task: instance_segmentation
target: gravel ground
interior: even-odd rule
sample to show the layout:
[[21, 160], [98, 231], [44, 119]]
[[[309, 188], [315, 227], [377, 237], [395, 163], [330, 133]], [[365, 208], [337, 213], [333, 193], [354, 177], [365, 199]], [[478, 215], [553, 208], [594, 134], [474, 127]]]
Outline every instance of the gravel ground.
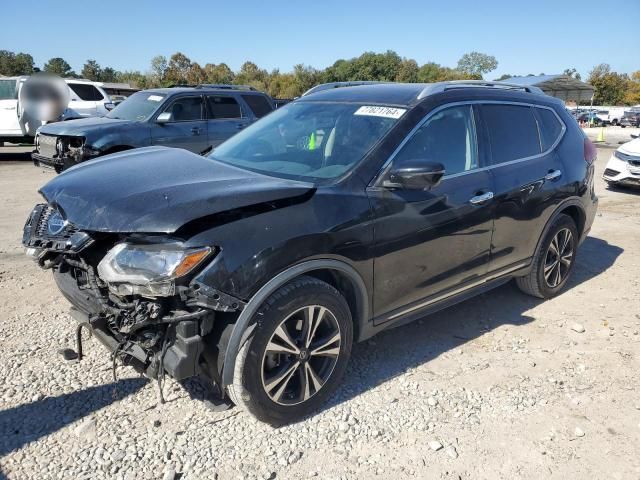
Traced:
[[0, 377], [0, 478], [118, 479], [389, 478], [469, 479], [558, 478], [640, 478], [640, 360], [640, 191], [608, 191], [599, 178], [611, 150], [601, 150], [597, 164], [600, 210], [590, 236], [580, 250], [576, 271], [566, 292], [547, 303], [522, 295], [512, 283], [408, 326], [388, 331], [356, 347], [344, 384], [325, 410], [304, 422], [274, 430], [236, 409], [213, 413], [199, 398], [198, 384], [180, 385], [169, 380], [164, 388], [168, 403], [159, 406], [156, 384], [140, 379], [130, 368], [119, 368], [119, 381], [113, 382], [108, 354], [94, 339], [85, 343], [86, 358], [81, 362], [65, 362], [56, 350], [73, 344], [73, 331], [65, 300], [58, 294], [50, 273], [42, 271], [24, 257], [20, 242], [21, 227], [33, 204], [39, 200], [36, 189], [53, 176], [25, 162], [0, 161]]

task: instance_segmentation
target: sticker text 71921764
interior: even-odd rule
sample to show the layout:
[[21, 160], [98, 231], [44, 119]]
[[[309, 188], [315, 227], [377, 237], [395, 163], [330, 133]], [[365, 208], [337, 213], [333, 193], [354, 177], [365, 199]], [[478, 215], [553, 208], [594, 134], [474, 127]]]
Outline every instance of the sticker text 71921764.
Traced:
[[362, 106], [354, 112], [354, 115], [358, 115], [373, 116], [389, 118], [397, 119], [401, 117], [406, 111], [406, 109], [400, 108], [381, 106]]

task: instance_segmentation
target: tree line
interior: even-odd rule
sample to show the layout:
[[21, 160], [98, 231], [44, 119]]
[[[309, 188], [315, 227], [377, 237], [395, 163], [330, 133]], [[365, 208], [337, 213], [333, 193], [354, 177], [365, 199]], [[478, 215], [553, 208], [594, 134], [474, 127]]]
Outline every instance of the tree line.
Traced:
[[[482, 79], [484, 75], [496, 69], [499, 63], [494, 56], [478, 52], [465, 53], [453, 68], [430, 62], [420, 65], [413, 59], [405, 58], [390, 50], [383, 53], [367, 52], [350, 59], [340, 59], [326, 69], [317, 69], [311, 66], [301, 64], [295, 65], [291, 72], [281, 72], [278, 68], [268, 71], [249, 61], [243, 63], [239, 70], [234, 72], [226, 63], [200, 65], [181, 52], [176, 52], [168, 58], [160, 55], [153, 58], [147, 71], [119, 71], [107, 66], [103, 67], [94, 59], [87, 60], [78, 74], [62, 57], [51, 58], [40, 68], [36, 67], [31, 54], [0, 50], [0, 76], [28, 75], [41, 70], [64, 77], [83, 78], [95, 81], [128, 83], [140, 89], [178, 85], [194, 85], [203, 83], [220, 84], [247, 84], [276, 98], [294, 98], [318, 83], [361, 80], [375, 81], [430, 82], [465, 79]], [[612, 71], [608, 64], [599, 64], [592, 69], [586, 81], [595, 87], [594, 105], [640, 104], [640, 70], [629, 74]], [[566, 69], [563, 73], [577, 79], [581, 78], [576, 68]], [[513, 76], [506, 74], [495, 80], [507, 80]]]
[[498, 63], [495, 57], [477, 52], [473, 52], [463, 55], [454, 69], [432, 62], [420, 65], [413, 59], [403, 58], [392, 50], [382, 53], [366, 52], [355, 58], [338, 60], [332, 65], [322, 70], [302, 64], [295, 65], [291, 72], [282, 72], [278, 69], [268, 71], [249, 61], [243, 63], [238, 71], [234, 71], [225, 63], [200, 65], [179, 51], [168, 57], [160, 55], [153, 58], [147, 71], [118, 71], [108, 66], [103, 67], [94, 59], [87, 60], [79, 73], [75, 72], [66, 60], [60, 57], [50, 58], [41, 68], [35, 67], [32, 55], [0, 50], [0, 75], [28, 75], [40, 70], [69, 78], [84, 78], [95, 81], [128, 83], [140, 89], [178, 85], [194, 85], [203, 83], [218, 84], [243, 84], [250, 85], [277, 98], [293, 98], [319, 83], [338, 81], [367, 80], [376, 81], [427, 82], [461, 79], [481, 79], [483, 74], [495, 69]]

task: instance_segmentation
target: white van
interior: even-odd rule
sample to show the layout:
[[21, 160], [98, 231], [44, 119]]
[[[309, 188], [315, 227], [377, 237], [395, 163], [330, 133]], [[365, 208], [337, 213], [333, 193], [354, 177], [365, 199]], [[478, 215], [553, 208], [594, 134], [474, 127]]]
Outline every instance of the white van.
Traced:
[[[4, 142], [31, 142], [38, 128], [47, 122], [27, 118], [19, 104], [19, 94], [23, 84], [30, 77], [24, 76], [16, 77], [0, 77], [0, 145]], [[63, 114], [64, 119], [89, 117], [105, 115], [113, 106], [109, 97], [102, 87], [102, 83], [76, 79], [64, 79], [69, 88], [70, 98], [67, 110]]]

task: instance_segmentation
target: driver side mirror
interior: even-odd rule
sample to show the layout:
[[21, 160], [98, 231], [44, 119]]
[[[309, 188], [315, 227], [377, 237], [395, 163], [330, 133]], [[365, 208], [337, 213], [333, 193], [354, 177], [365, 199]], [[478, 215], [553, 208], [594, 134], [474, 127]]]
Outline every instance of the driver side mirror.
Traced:
[[445, 173], [445, 168], [441, 163], [435, 162], [431, 162], [419, 159], [404, 161], [402, 165], [392, 168], [387, 177], [383, 182], [383, 187], [388, 188], [411, 189], [416, 189], [425, 190], [437, 186]]
[[172, 117], [172, 116], [171, 112], [164, 112], [160, 114], [159, 114], [157, 118], [156, 119], [156, 123], [161, 124], [167, 123], [171, 121]]

